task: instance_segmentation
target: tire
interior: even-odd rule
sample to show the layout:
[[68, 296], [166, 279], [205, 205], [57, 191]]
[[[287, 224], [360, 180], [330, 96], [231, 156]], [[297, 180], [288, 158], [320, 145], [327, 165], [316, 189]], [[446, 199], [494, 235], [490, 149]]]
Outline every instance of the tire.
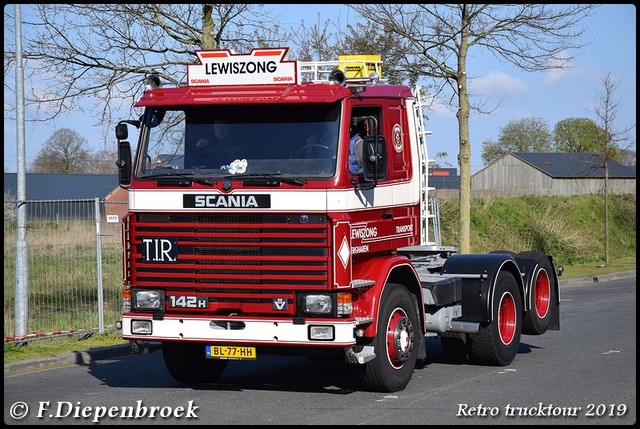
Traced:
[[441, 345], [447, 362], [455, 364], [462, 364], [469, 363], [469, 351], [467, 334], [463, 333], [446, 332], [439, 335]]
[[521, 252], [516, 255], [516, 258], [536, 260], [537, 266], [533, 275], [532, 290], [529, 292], [532, 300], [532, 307], [524, 313], [523, 329], [521, 333], [531, 335], [539, 335], [545, 333], [551, 324], [553, 311], [552, 307], [556, 300], [556, 291], [555, 278], [553, 275], [553, 267], [548, 257], [543, 252]]
[[172, 377], [178, 382], [186, 384], [193, 384], [210, 383], [216, 381], [223, 373], [227, 365], [228, 360], [212, 359], [207, 359], [205, 353], [205, 345], [194, 343], [174, 343], [166, 342], [162, 344], [162, 349], [164, 361], [167, 368]]
[[405, 287], [399, 284], [388, 283], [382, 295], [376, 336], [372, 341], [376, 355], [374, 359], [364, 364], [364, 368], [362, 382], [365, 388], [380, 392], [396, 392], [404, 389], [412, 377], [416, 364], [418, 346], [417, 341], [425, 341], [411, 295]]
[[522, 327], [522, 308], [520, 291], [515, 278], [510, 272], [502, 271], [498, 276], [491, 305], [492, 319], [490, 323], [481, 326], [478, 334], [469, 334], [470, 352], [471, 361], [478, 364], [496, 366], [507, 366], [515, 359], [519, 346]]

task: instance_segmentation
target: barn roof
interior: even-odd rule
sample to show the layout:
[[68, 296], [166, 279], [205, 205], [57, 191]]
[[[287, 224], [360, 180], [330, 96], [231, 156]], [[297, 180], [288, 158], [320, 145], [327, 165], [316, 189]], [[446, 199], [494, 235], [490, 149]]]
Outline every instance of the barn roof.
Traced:
[[[33, 200], [87, 199], [98, 198], [103, 199], [118, 186], [118, 175], [114, 174], [60, 174], [28, 173], [25, 175], [26, 187], [26, 200]], [[4, 192], [17, 197], [17, 173], [4, 173]]]
[[[542, 152], [511, 152], [512, 155], [535, 168], [554, 178], [604, 178], [604, 160], [603, 156], [593, 153]], [[610, 178], [636, 178], [635, 168], [625, 166], [611, 159], [607, 161]]]

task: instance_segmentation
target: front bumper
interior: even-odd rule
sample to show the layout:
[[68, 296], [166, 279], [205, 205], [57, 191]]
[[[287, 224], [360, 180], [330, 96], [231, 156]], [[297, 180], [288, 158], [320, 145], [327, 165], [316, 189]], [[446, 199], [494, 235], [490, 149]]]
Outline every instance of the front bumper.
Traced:
[[[338, 347], [347, 347], [355, 345], [355, 332], [356, 322], [352, 319], [339, 320], [333, 319], [316, 319], [308, 318], [302, 323], [295, 323], [290, 319], [227, 318], [197, 317], [184, 317], [166, 316], [161, 320], [153, 320], [152, 316], [147, 314], [141, 315], [129, 313], [124, 315], [122, 321], [122, 335], [124, 339], [148, 341], [195, 341], [217, 343], [251, 345], [297, 345]], [[311, 327], [333, 327], [334, 335], [333, 339], [317, 340], [310, 339], [310, 333]], [[144, 335], [132, 333], [131, 328], [133, 321], [151, 321], [152, 327], [150, 334]]]

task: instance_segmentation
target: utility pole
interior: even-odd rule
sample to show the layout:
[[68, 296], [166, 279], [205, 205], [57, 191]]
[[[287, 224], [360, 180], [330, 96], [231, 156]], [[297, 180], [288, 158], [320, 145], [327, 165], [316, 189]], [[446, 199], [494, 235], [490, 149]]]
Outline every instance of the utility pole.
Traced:
[[25, 174], [26, 168], [25, 156], [24, 103], [24, 75], [22, 57], [21, 19], [20, 4], [15, 4], [16, 46], [16, 79], [17, 129], [17, 231], [15, 273], [16, 277], [15, 288], [15, 309], [14, 334], [16, 341], [22, 344], [26, 344], [28, 328], [28, 250], [26, 238], [26, 178]]

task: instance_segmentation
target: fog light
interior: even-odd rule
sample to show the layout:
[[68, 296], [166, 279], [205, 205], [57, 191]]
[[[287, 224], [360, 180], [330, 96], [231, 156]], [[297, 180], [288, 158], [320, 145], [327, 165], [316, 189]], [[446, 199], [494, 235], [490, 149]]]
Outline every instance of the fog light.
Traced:
[[133, 320], [131, 323], [131, 330], [132, 334], [148, 335], [152, 335], [152, 321], [148, 320]]
[[327, 341], [331, 341], [335, 339], [334, 332], [334, 326], [309, 326], [309, 339], [312, 340]]

